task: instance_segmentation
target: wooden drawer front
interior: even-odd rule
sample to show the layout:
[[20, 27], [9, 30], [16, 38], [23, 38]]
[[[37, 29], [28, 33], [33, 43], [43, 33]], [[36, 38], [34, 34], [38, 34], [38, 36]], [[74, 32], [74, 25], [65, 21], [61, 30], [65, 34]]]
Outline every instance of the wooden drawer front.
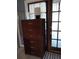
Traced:
[[45, 32], [41, 29], [35, 30], [37, 29], [26, 29], [28, 30], [23, 30], [23, 35], [27, 34], [31, 34], [32, 36], [32, 34], [36, 35], [34, 34], [39, 35], [37, 34], [42, 35], [45, 34], [42, 32]]
[[38, 36], [40, 37], [36, 36], [35, 37], [33, 36], [29, 37], [24, 37], [28, 40], [34, 40], [39, 41], [43, 40], [43, 37]]
[[36, 30], [28, 29], [28, 30], [23, 32], [23, 34], [28, 35], [35, 35], [38, 36], [36, 35], [42, 36], [43, 35], [43, 31], [39, 29], [40, 30]]
[[42, 34], [43, 33], [43, 29], [28, 29], [22, 32], [27, 33], [32, 33], [39, 34], [37, 33]]
[[29, 29], [33, 29], [33, 25], [29, 26], [24, 22], [23, 24], [22, 22], [22, 30], [25, 31]]
[[43, 42], [39, 40], [35, 41], [31, 40], [30, 43], [30, 47], [33, 48], [38, 49], [42, 49], [43, 47]]
[[34, 27], [36, 26], [31, 25], [33, 26], [28, 26], [22, 27], [23, 32], [24, 31], [28, 31], [26, 30], [31, 29], [37, 30], [42, 29], [42, 25], [40, 26]]
[[30, 40], [24, 39], [24, 45], [31, 48], [42, 49], [44, 41], [43, 43], [43, 40], [37, 40], [39, 39], [35, 40]]
[[35, 25], [40, 24], [44, 23], [44, 21], [42, 20], [22, 20], [22, 23], [24, 23], [28, 25], [30, 25], [37, 24]]
[[42, 25], [40, 21], [40, 25], [38, 22], [28, 22], [30, 21], [22, 23], [22, 27], [26, 30], [29, 29], [37, 29], [42, 28]]
[[28, 33], [24, 35], [23, 35], [26, 39], [31, 40], [42, 40], [43, 39], [43, 35], [38, 34], [40, 33], [36, 34], [32, 34]]
[[40, 50], [36, 50], [38, 49], [31, 48], [30, 53], [31, 55], [35, 55], [41, 57], [42, 53], [42, 51]]
[[[41, 42], [41, 45], [38, 40], [38, 42], [36, 41], [24, 40], [26, 43], [25, 43], [24, 47], [25, 45], [25, 50], [26, 54], [28, 54], [35, 55], [40, 57], [42, 52], [43, 47], [41, 46], [43, 46]], [[28, 42], [26, 42], [26, 41], [27, 41]]]

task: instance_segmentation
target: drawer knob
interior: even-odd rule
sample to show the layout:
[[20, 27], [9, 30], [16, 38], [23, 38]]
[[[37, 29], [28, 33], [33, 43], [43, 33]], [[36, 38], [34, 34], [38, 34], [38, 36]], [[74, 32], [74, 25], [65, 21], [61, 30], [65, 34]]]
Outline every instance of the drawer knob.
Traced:
[[27, 30], [30, 31], [32, 31], [32, 29]]
[[36, 41], [30, 41], [30, 43], [34, 43]]
[[29, 36], [32, 37], [32, 35]]

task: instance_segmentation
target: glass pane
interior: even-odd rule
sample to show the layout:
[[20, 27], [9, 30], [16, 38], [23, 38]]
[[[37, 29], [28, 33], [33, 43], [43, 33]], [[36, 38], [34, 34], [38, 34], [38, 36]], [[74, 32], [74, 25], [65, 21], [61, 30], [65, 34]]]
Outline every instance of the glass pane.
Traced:
[[34, 13], [34, 4], [30, 4], [29, 7], [30, 13]]
[[26, 13], [26, 19], [30, 19], [29, 13]]
[[52, 3], [52, 11], [58, 11], [59, 5], [59, 3]]
[[61, 21], [61, 12], [59, 12], [59, 21]]
[[55, 38], [53, 39], [57, 39], [57, 32], [53, 32], [52, 30], [52, 39]]
[[60, 21], [59, 26], [59, 30], [62, 30], [62, 26]]
[[35, 14], [30, 14], [30, 19], [35, 19]]
[[58, 41], [58, 48], [61, 48], [61, 41]]
[[40, 3], [35, 3], [34, 6], [34, 8], [40, 7]]
[[52, 48], [53, 47], [57, 47], [57, 40], [52, 40], [51, 43]]
[[54, 13], [52, 13], [52, 21], [58, 21], [58, 12]]
[[56, 23], [52, 22], [52, 30], [57, 30], [58, 25], [58, 21], [57, 23], [55, 22]]
[[59, 32], [59, 38], [57, 38], [61, 40], [61, 32]]
[[41, 16], [40, 17], [45, 19], [46, 22], [46, 13], [41, 13]]
[[46, 12], [46, 4], [47, 3], [44, 2], [40, 3], [41, 12]]

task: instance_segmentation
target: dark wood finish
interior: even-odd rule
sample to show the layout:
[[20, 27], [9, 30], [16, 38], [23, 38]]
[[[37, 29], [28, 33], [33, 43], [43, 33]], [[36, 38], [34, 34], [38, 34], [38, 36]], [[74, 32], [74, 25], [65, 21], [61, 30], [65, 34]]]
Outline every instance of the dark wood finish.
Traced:
[[47, 15], [47, 33], [48, 45], [48, 51], [52, 50], [51, 49], [51, 32], [50, 34], [51, 30], [52, 20], [52, 0], [46, 0], [46, 4], [47, 8], [46, 7]]
[[46, 0], [46, 4], [47, 8], [46, 7], [47, 13], [47, 33], [48, 45], [48, 51], [57, 53], [61, 53], [61, 48], [52, 48], [51, 45], [51, 33], [52, 21], [52, 1], [54, 0]]
[[31, 20], [23, 20], [21, 21], [22, 25], [23, 37], [24, 42], [25, 52], [27, 54], [36, 55], [34, 56], [42, 57], [44, 55], [45, 49], [45, 20], [43, 19], [33, 19]]

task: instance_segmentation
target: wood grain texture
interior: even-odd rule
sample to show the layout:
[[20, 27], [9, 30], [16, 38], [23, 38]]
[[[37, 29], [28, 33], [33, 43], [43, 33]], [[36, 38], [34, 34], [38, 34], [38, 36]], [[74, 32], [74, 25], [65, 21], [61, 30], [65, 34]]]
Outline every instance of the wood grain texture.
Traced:
[[27, 54], [33, 55], [41, 57], [44, 55], [45, 49], [45, 20], [43, 19], [35, 19], [31, 20], [23, 20], [21, 21], [22, 25], [23, 37], [24, 42], [25, 52]]

